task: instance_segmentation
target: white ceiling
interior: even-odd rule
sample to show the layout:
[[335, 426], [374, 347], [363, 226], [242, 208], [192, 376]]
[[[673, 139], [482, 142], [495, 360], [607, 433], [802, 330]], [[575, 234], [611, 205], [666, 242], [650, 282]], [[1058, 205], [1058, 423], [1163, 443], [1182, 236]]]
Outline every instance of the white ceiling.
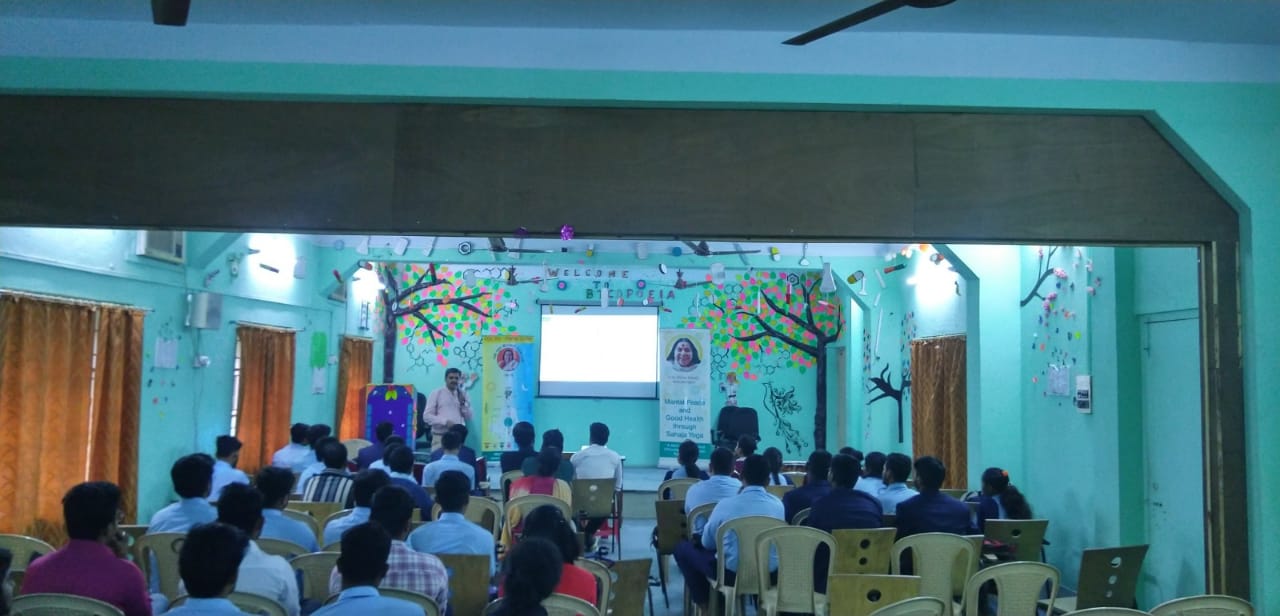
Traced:
[[[611, 239], [575, 239], [568, 241], [546, 238], [526, 238], [522, 240], [512, 237], [504, 237], [507, 247], [540, 250], [555, 254], [566, 248], [569, 252], [581, 254], [591, 247], [598, 253], [636, 254], [638, 245], [643, 244], [653, 256], [673, 254], [672, 250], [678, 248], [685, 255], [693, 254], [689, 247], [680, 241], [665, 240]], [[810, 257], [816, 262], [821, 257], [883, 256], [900, 249], [901, 245], [865, 243], [769, 243], [713, 241], [708, 243], [711, 251], [738, 250], [759, 250], [758, 256], [767, 256], [771, 247], [778, 249], [781, 256]], [[462, 242], [469, 242], [479, 254], [488, 254], [489, 242], [486, 237], [455, 237], [326, 235], [312, 235], [308, 238], [316, 245], [331, 247], [341, 246], [351, 250], [367, 240], [371, 249], [393, 248], [400, 239], [409, 239], [406, 255], [419, 255], [434, 245], [435, 251], [456, 251]], [[537, 254], [529, 254], [528, 258], [536, 258]]]

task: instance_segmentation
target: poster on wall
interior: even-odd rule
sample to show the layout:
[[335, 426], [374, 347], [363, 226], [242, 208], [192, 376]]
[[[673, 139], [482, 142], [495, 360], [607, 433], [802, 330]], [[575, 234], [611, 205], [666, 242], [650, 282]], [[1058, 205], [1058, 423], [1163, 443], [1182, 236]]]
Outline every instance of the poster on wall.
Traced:
[[699, 444], [701, 461], [709, 458], [711, 443], [710, 331], [705, 329], [661, 329], [659, 342], [659, 467], [676, 467], [679, 446], [686, 438]]
[[483, 455], [489, 460], [497, 460], [502, 451], [514, 449], [512, 427], [520, 421], [533, 421], [533, 402], [536, 386], [533, 363], [535, 357], [534, 338], [529, 336], [482, 336], [481, 350], [482, 394], [481, 437]]

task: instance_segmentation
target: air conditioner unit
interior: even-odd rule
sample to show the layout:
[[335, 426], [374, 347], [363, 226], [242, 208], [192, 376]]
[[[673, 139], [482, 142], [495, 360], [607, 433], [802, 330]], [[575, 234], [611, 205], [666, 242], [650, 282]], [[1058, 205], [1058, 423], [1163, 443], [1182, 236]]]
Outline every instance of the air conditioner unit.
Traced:
[[150, 258], [178, 264], [185, 264], [185, 232], [179, 231], [145, 231], [138, 231], [136, 254]]

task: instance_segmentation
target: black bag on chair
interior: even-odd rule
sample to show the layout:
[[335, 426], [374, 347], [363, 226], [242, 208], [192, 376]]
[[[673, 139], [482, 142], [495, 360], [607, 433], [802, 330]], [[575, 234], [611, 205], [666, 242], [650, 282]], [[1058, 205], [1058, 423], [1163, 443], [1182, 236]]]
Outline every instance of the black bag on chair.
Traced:
[[738, 438], [745, 434], [751, 435], [759, 440], [758, 416], [755, 409], [747, 407], [726, 406], [721, 409], [717, 422], [716, 431], [716, 444], [732, 450], [736, 447]]

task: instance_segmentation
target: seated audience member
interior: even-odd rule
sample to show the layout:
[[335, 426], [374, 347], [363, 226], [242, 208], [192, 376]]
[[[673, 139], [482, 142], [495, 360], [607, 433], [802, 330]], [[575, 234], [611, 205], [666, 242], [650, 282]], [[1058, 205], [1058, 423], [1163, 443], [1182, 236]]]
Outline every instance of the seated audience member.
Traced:
[[303, 500], [310, 502], [332, 502], [341, 503], [345, 508], [350, 506], [350, 491], [352, 480], [347, 468], [347, 448], [335, 439], [326, 441], [322, 446], [321, 453], [325, 467], [324, 471], [308, 479], [303, 494]]
[[[234, 590], [265, 597], [280, 603], [291, 616], [297, 616], [301, 613], [298, 582], [293, 569], [285, 558], [263, 552], [256, 542], [262, 531], [264, 522], [264, 497], [256, 488], [241, 484], [232, 484], [225, 489], [218, 502], [218, 522], [235, 528], [243, 532], [248, 538], [247, 548], [240, 563]], [[278, 471], [285, 470], [269, 467]]]
[[425, 393], [417, 392], [415, 404], [416, 408], [415, 417], [417, 421], [416, 438], [413, 446], [415, 451], [432, 451], [432, 439], [433, 437], [431, 427], [424, 419], [424, 412], [427, 406], [428, 398]]
[[152, 516], [147, 532], [150, 534], [164, 532], [186, 532], [196, 524], [211, 522], [217, 518], [217, 512], [206, 500], [210, 492], [214, 465], [213, 459], [206, 454], [191, 454], [178, 459], [171, 468], [171, 478], [174, 489], [180, 500], [161, 509]]
[[108, 482], [89, 482], [75, 485], [63, 497], [63, 512], [69, 540], [66, 545], [33, 561], [27, 568], [21, 588], [21, 594], [60, 593], [86, 597], [110, 603], [124, 612], [125, 616], [150, 616], [152, 608], [147, 586], [139, 568], [127, 559], [126, 539], [119, 530], [121, 495], [118, 487]]
[[555, 566], [563, 560], [558, 549], [552, 542], [538, 538], [532, 538], [515, 547], [504, 563], [503, 582], [501, 588], [502, 602], [496, 612], [495, 616], [547, 616], [548, 612], [540, 603], [554, 593], [561, 582], [562, 568]]
[[775, 447], [769, 447], [763, 452], [763, 456], [768, 463], [770, 469], [770, 473], [769, 485], [777, 486], [788, 485], [793, 485], [791, 479], [782, 474], [783, 461], [782, 452]]
[[905, 483], [911, 474], [912, 462], [910, 458], [904, 454], [898, 453], [890, 453], [886, 458], [883, 477], [884, 487], [876, 496], [882, 504], [883, 514], [896, 514], [896, 508], [900, 503], [918, 495], [917, 491], [908, 487]]
[[8, 615], [13, 597], [13, 582], [10, 578], [10, 571], [12, 564], [12, 552], [5, 548], [0, 548], [0, 580], [4, 581], [0, 584], [0, 615]]
[[[459, 437], [459, 445], [456, 456], [460, 461], [469, 465], [474, 469], [474, 467], [477, 457], [474, 449], [466, 446], [466, 440], [469, 434], [469, 430], [465, 424], [454, 424], [448, 428], [448, 432], [456, 432]], [[439, 460], [448, 453], [447, 448], [443, 446], [443, 441], [440, 447], [432, 451], [429, 461], [434, 462]]]
[[946, 475], [945, 465], [935, 457], [925, 456], [916, 460], [914, 466], [919, 494], [898, 504], [896, 518], [897, 534], [899, 538], [919, 533], [936, 532], [959, 534], [969, 534], [972, 530], [968, 507], [962, 502], [940, 491]]
[[831, 469], [832, 457], [830, 453], [822, 450], [817, 450], [810, 455], [806, 464], [806, 479], [804, 484], [786, 493], [782, 499], [784, 504], [786, 519], [790, 524], [796, 513], [811, 507], [816, 500], [828, 494], [831, 490], [831, 485], [828, 481], [828, 475]]
[[307, 524], [284, 515], [283, 510], [287, 508], [292, 477], [291, 473], [275, 467], [265, 467], [256, 474], [256, 487], [263, 497], [264, 507], [262, 512], [264, 524], [260, 534], [263, 538], [278, 539], [292, 542], [312, 552], [318, 550], [315, 534]]
[[[559, 451], [564, 452], [564, 438], [562, 432], [557, 429], [551, 429], [543, 433], [541, 450], [552, 447]], [[575, 477], [575, 467], [571, 464], [561, 464], [557, 469], [555, 476], [567, 483], [572, 482]], [[536, 455], [523, 460], [521, 470], [525, 476], [536, 475], [539, 463]]]
[[398, 435], [393, 434], [385, 441], [384, 445], [383, 454], [381, 458], [371, 463], [367, 468], [371, 470], [380, 470], [386, 473], [390, 474], [390, 469], [387, 463], [388, 458], [388, 454], [394, 446], [405, 446], [406, 442], [404, 438]]
[[886, 456], [882, 452], [872, 451], [867, 454], [864, 460], [865, 470], [863, 476], [859, 478], [854, 488], [874, 496], [878, 496], [885, 486], [883, 478]]
[[426, 553], [437, 554], [487, 555], [490, 560], [491, 576], [497, 572], [493, 536], [490, 531], [466, 519], [465, 514], [469, 500], [469, 483], [462, 473], [455, 471], [445, 471], [435, 483], [436, 502], [442, 507], [438, 519], [422, 526], [412, 532], [407, 541], [414, 550]]
[[414, 454], [406, 445], [395, 445], [388, 453], [388, 458], [390, 485], [401, 487], [411, 495], [416, 507], [421, 511], [420, 520], [430, 520], [430, 514], [433, 504], [432, 499], [423, 486], [418, 484], [412, 473], [414, 462]]
[[[567, 503], [571, 502], [572, 493], [571, 488], [566, 482], [555, 477], [556, 469], [563, 464], [560, 450], [553, 447], [544, 447], [537, 457], [538, 464], [537, 474], [523, 477], [512, 482], [509, 493], [508, 502], [522, 496], [533, 494], [550, 495]], [[505, 513], [506, 520], [503, 526], [501, 543], [508, 549], [512, 546], [512, 534], [519, 531], [519, 524], [522, 514], [518, 505], [514, 506], [508, 504]]]
[[989, 519], [1002, 519], [1025, 520], [1033, 518], [1032, 511], [1024, 496], [1009, 480], [1008, 472], [1000, 468], [992, 467], [986, 469], [981, 476], [982, 488], [977, 511], [977, 530], [983, 533], [985, 529], [985, 521]]
[[323, 542], [326, 547], [341, 540], [343, 532], [353, 527], [368, 521], [370, 516], [370, 508], [373, 496], [378, 490], [390, 484], [390, 479], [388, 473], [378, 470], [370, 469], [357, 473], [354, 478], [352, 491], [354, 502], [354, 507], [351, 513], [347, 515], [328, 522], [323, 529]]
[[[615, 479], [615, 492], [623, 489], [623, 468], [621, 456], [607, 446], [610, 434], [609, 427], [605, 423], [596, 422], [591, 424], [589, 429], [590, 443], [587, 448], [574, 454], [570, 460], [575, 470], [575, 478], [588, 480], [597, 479]], [[586, 537], [588, 551], [593, 551], [597, 532], [608, 518], [588, 518], [583, 531]]]
[[[784, 508], [782, 502], [765, 490], [769, 477], [769, 466], [762, 456], [750, 455], [744, 462], [744, 486], [740, 494], [722, 500], [716, 505], [702, 531], [699, 546], [687, 541], [679, 544], [675, 552], [676, 562], [684, 576], [687, 591], [691, 599], [705, 610], [711, 589], [708, 578], [715, 578], [717, 574], [717, 558], [724, 558], [727, 583], [733, 584], [739, 563], [739, 547], [736, 535], [731, 532], [724, 537], [724, 554], [717, 554], [717, 532], [722, 525], [732, 520], [747, 516], [767, 516], [784, 521]], [[776, 556], [771, 558], [770, 569], [776, 570]], [[740, 549], [754, 549], [754, 546], [745, 546]]]
[[394, 427], [392, 423], [384, 421], [379, 423], [375, 428], [375, 437], [376, 441], [370, 445], [359, 450], [355, 461], [357, 468], [361, 470], [369, 468], [372, 463], [381, 459], [387, 446], [386, 442], [389, 437], [393, 435]]
[[[831, 459], [831, 487], [828, 494], [815, 500], [805, 525], [830, 533], [836, 529], [861, 529], [880, 528], [883, 524], [882, 510], [879, 502], [873, 495], [853, 489], [860, 472], [856, 459], [846, 454], [840, 454]], [[826, 593], [829, 557], [825, 548], [820, 549], [815, 561], [814, 592]], [[799, 488], [787, 494], [788, 497], [804, 488]]]
[[243, 616], [243, 612], [225, 597], [232, 593], [238, 582], [238, 572], [249, 547], [249, 538], [240, 530], [227, 524], [209, 523], [195, 526], [189, 532], [180, 550], [179, 557], [179, 572], [188, 597], [186, 603], [166, 613], [175, 616], [209, 616], [226, 615]]
[[754, 435], [744, 434], [739, 437], [735, 451], [736, 459], [734, 463], [734, 473], [741, 477], [744, 462], [747, 457], [754, 454], [757, 448], [758, 441]]
[[[580, 542], [573, 526], [557, 508], [545, 505], [535, 509], [525, 518], [523, 535], [520, 544], [528, 540], [541, 539], [550, 542], [556, 546], [561, 559], [559, 564], [561, 571], [560, 579], [554, 592], [579, 598], [595, 605], [598, 596], [595, 578], [592, 573], [574, 564], [581, 554]], [[500, 596], [506, 590], [500, 588]]]
[[458, 471], [466, 475], [471, 483], [471, 489], [475, 489], [476, 485], [474, 465], [466, 463], [459, 458], [458, 453], [461, 446], [461, 435], [458, 431], [451, 428], [441, 436], [441, 449], [444, 453], [438, 460], [428, 463], [423, 470], [422, 481], [422, 486], [433, 486], [443, 472], [448, 471]]
[[527, 459], [536, 457], [537, 453], [533, 446], [536, 434], [534, 427], [531, 423], [523, 421], [515, 424], [512, 429], [512, 437], [516, 446], [516, 450], [503, 452], [500, 456], [500, 468], [503, 473], [521, 469], [523, 462]]
[[301, 495], [307, 483], [311, 477], [322, 472], [325, 468], [322, 458], [322, 449], [324, 444], [331, 440], [338, 441], [330, 435], [331, 428], [323, 423], [310, 426], [308, 433], [308, 442], [311, 448], [311, 457], [309, 462], [302, 470], [294, 489], [295, 493]]
[[[684, 507], [686, 515], [700, 506], [711, 503], [716, 503], [738, 494], [743, 486], [741, 481], [733, 476], [734, 454], [721, 446], [712, 452], [709, 462], [710, 477], [691, 486], [686, 494]], [[695, 537], [701, 533], [706, 521], [705, 518], [696, 519], [690, 533]]]
[[303, 423], [296, 423], [291, 426], [290, 433], [291, 442], [273, 454], [271, 465], [289, 470], [295, 473], [301, 473], [314, 459], [313, 452], [307, 443], [308, 425]]
[[[390, 553], [385, 562], [388, 566], [381, 584], [384, 587], [411, 591], [423, 594], [435, 600], [442, 614], [447, 612], [448, 590], [448, 574], [442, 562], [433, 555], [413, 551], [404, 540], [408, 535], [414, 504], [408, 492], [392, 484], [377, 491], [372, 502], [370, 521], [382, 527], [391, 537]], [[336, 593], [345, 588], [340, 569], [335, 569], [330, 576], [330, 593]], [[361, 527], [357, 526], [343, 535], [343, 549], [345, 554], [348, 535]]]
[[344, 532], [341, 539], [341, 555], [338, 559], [336, 571], [342, 581], [341, 593], [336, 601], [314, 612], [312, 616], [422, 616], [423, 610], [415, 604], [403, 600], [379, 596], [378, 588], [388, 574], [392, 548], [392, 536], [379, 523], [367, 522], [352, 527]]
[[208, 500], [212, 503], [216, 503], [223, 488], [233, 483], [248, 485], [250, 480], [246, 474], [236, 468], [243, 442], [233, 436], [223, 435], [216, 438], [216, 459], [213, 472], [211, 488]]
[[678, 449], [677, 461], [680, 466], [667, 472], [663, 481], [674, 479], [689, 478], [703, 480], [708, 479], [708, 474], [699, 468], [697, 464], [699, 453], [699, 446], [693, 440], [685, 440], [680, 445]]

